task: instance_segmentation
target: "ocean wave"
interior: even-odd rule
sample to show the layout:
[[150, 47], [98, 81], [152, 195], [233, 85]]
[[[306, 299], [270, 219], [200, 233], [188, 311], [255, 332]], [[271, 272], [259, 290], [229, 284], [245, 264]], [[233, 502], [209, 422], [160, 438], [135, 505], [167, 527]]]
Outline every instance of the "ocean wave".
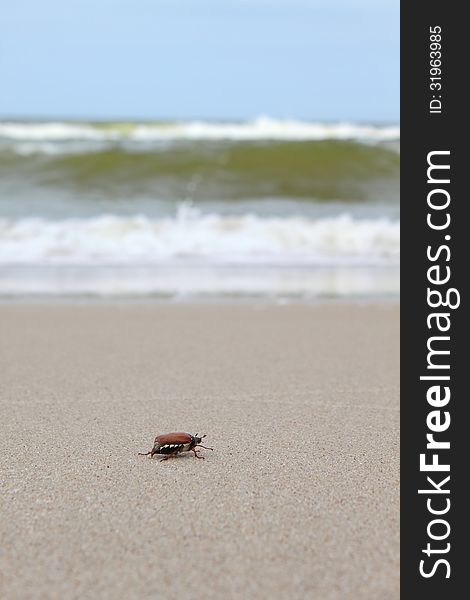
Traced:
[[399, 193], [399, 155], [387, 147], [366, 145], [353, 141], [328, 141], [294, 141], [226, 144], [220, 141], [188, 142], [179, 146], [174, 144], [159, 150], [142, 146], [138, 148], [103, 147], [102, 142], [82, 152], [75, 151], [80, 142], [67, 142], [70, 151], [52, 150], [35, 154], [34, 145], [48, 147], [52, 142], [21, 142], [21, 154], [4, 146], [0, 151], [0, 196], [8, 197], [13, 194], [32, 197], [43, 195], [45, 189], [64, 191], [63, 195], [89, 195], [108, 199], [125, 198], [129, 201], [136, 199], [156, 197], [176, 201], [191, 199], [195, 201], [232, 200], [252, 198], [302, 198], [320, 201], [366, 201], [397, 202]]
[[356, 219], [346, 214], [329, 218], [310, 219], [303, 217], [261, 217], [250, 214], [239, 216], [224, 216], [217, 214], [201, 214], [193, 207], [182, 205], [175, 217], [154, 219], [144, 216], [127, 217], [107, 215], [83, 219], [49, 220], [38, 218], [0, 219], [0, 266], [137, 265], [166, 266], [170, 265], [267, 266], [397, 265], [399, 260], [399, 221], [384, 218]]
[[[368, 142], [393, 142], [400, 139], [400, 131], [398, 126], [378, 126], [343, 122], [339, 123], [326, 123], [261, 117], [252, 121], [244, 122], [211, 122], [205, 121], [134, 123], [83, 123], [61, 122], [0, 122], [0, 139], [31, 143], [27, 145], [18, 145], [19, 151], [30, 152], [34, 150], [38, 152], [53, 153], [58, 151], [59, 147], [52, 145], [51, 142], [74, 142], [78, 141], [99, 142], [141, 142], [145, 143], [193, 140], [233, 141], [305, 141], [340, 140], [352, 140]], [[35, 146], [32, 142], [39, 142]]]

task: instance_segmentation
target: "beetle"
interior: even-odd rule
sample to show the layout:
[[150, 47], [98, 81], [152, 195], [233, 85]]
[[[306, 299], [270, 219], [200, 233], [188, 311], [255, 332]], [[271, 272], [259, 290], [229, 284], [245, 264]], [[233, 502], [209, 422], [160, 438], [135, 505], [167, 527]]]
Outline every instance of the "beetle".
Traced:
[[206, 433], [198, 438], [198, 434], [194, 435], [183, 432], [173, 432], [168, 434], [158, 435], [155, 439], [153, 449], [146, 453], [137, 453], [142, 456], [150, 456], [151, 459], [155, 454], [166, 455], [160, 462], [161, 462], [175, 456], [181, 452], [192, 451], [197, 459], [204, 459], [205, 457], [198, 454], [197, 447], [213, 450], [213, 448], [204, 447], [201, 443], [202, 439], [206, 437]]

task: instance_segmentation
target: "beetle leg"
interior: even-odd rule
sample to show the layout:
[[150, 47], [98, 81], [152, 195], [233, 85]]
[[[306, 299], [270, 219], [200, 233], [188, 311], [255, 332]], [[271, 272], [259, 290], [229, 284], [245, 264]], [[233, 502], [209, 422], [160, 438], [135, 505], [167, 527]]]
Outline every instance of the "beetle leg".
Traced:
[[143, 456], [147, 456], [152, 453], [151, 452], [150, 450], [149, 452], [145, 453], [138, 453], [138, 455]]
[[200, 459], [204, 459], [206, 457], [197, 454], [197, 452], [194, 447], [192, 450], [193, 451], [196, 458]]
[[161, 462], [167, 460], [171, 458], [175, 458], [178, 454], [178, 451], [174, 451], [166, 456], [159, 461]]
[[176, 454], [170, 454], [164, 457], [165, 458], [160, 459], [160, 462], [162, 462], [170, 459], [171, 458], [176, 456]]
[[212, 448], [206, 447], [201, 444], [197, 444], [196, 448], [197, 447], [199, 447], [210, 450], [215, 450]]

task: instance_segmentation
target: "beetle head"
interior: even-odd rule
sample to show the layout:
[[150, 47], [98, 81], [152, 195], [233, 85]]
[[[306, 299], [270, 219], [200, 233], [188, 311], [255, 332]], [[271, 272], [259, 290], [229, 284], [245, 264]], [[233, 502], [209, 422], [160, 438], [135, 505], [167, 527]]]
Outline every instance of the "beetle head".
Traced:
[[198, 437], [198, 434], [195, 434], [194, 439], [196, 444], [200, 444], [201, 440], [206, 437], [206, 434], [204, 434], [200, 437]]

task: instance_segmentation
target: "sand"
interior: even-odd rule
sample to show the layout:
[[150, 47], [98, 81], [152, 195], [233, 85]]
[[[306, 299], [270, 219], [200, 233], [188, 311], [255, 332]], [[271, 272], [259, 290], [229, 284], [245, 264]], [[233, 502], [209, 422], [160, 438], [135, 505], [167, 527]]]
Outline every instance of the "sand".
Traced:
[[[394, 599], [399, 597], [399, 406], [398, 305], [219, 305], [4, 305], [0, 306], [0, 450], [1, 509], [0, 592], [2, 599], [233, 599]], [[165, 462], [136, 455], [151, 448], [155, 434], [176, 430], [207, 433], [206, 460], [196, 460], [191, 453]]]

